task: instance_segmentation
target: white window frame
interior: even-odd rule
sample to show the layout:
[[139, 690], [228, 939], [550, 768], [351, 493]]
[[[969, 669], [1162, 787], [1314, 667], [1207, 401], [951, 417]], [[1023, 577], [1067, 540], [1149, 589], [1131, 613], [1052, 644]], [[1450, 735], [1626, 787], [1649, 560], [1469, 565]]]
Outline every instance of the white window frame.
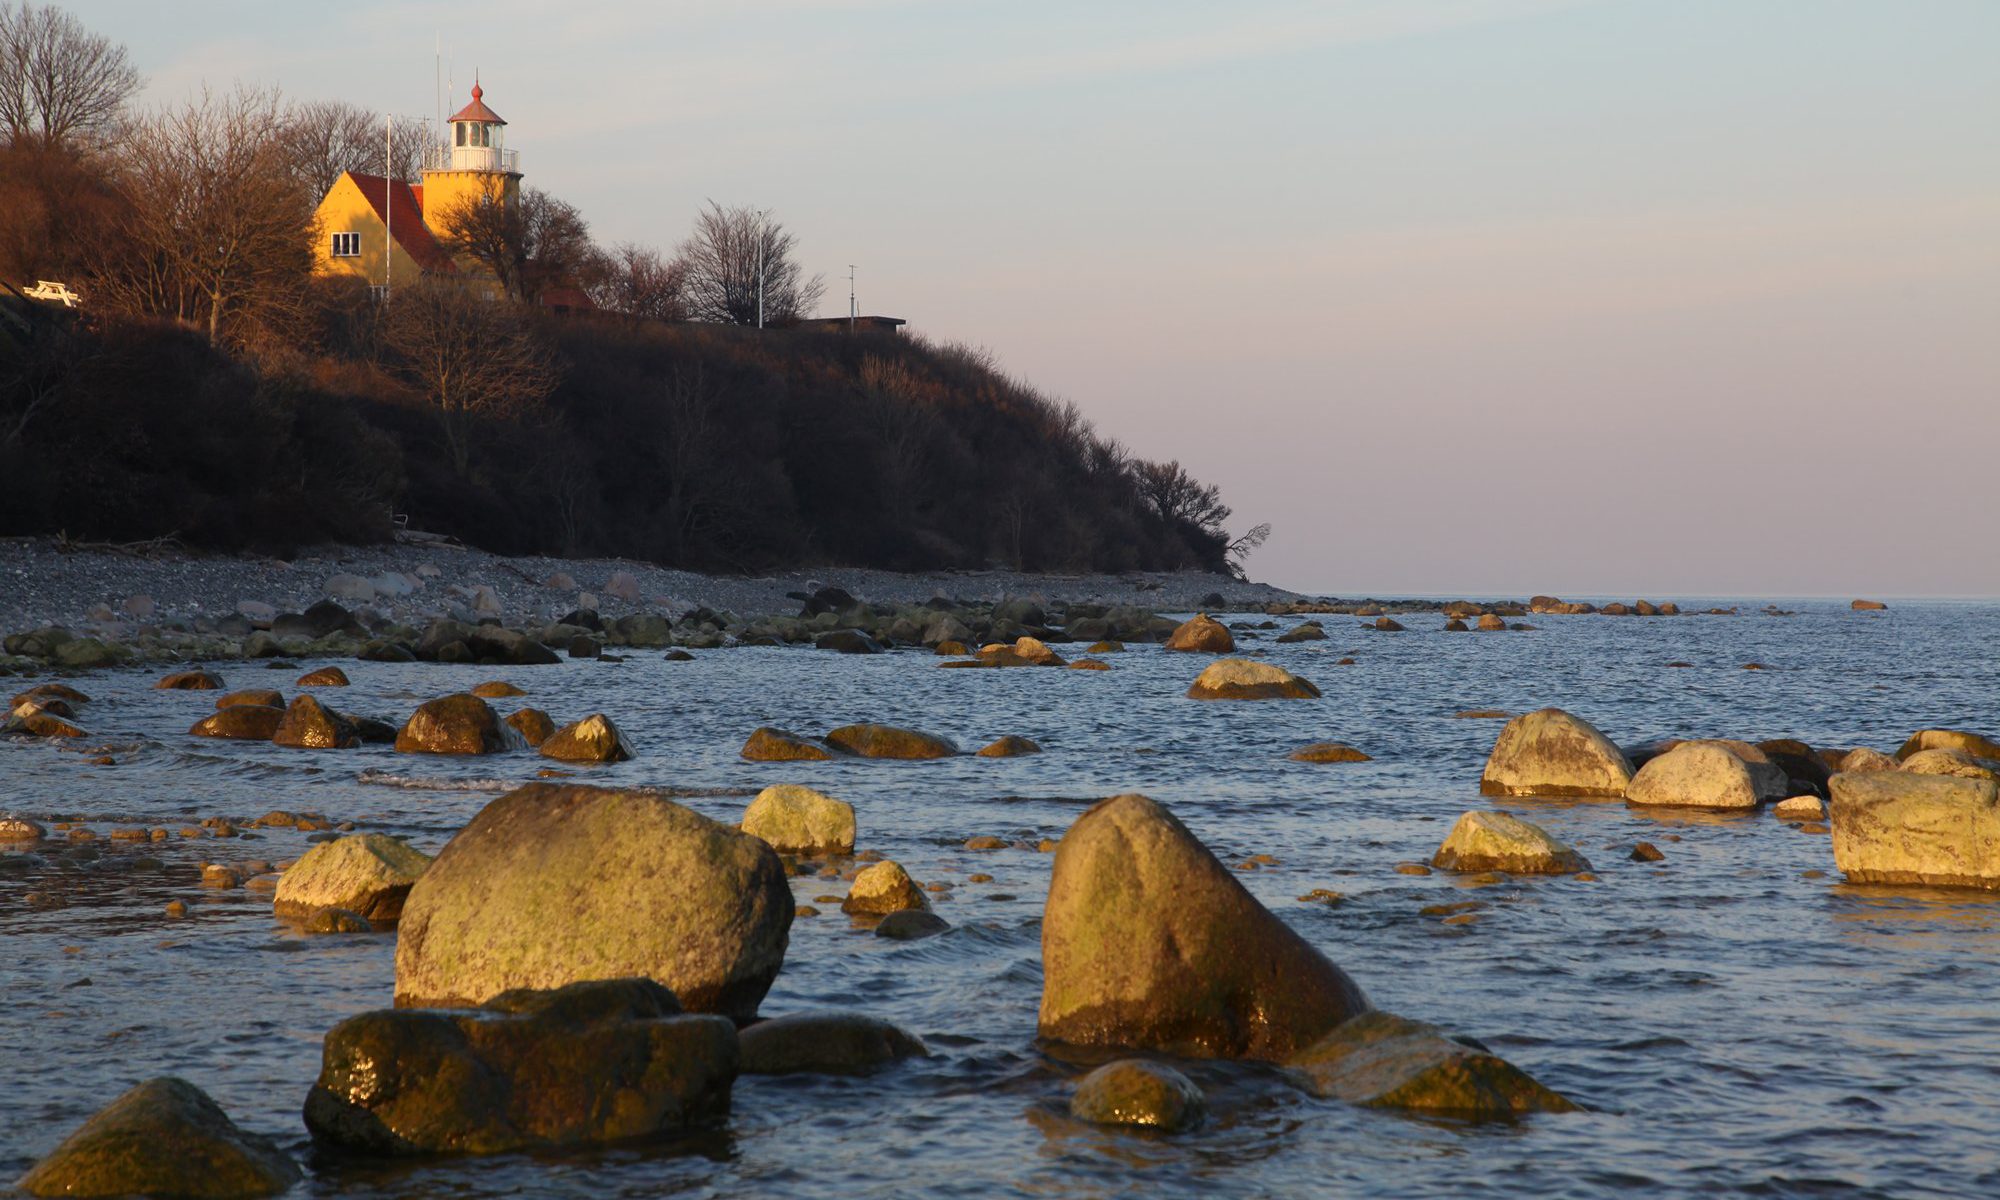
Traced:
[[357, 232], [336, 232], [331, 234], [330, 257], [339, 258], [356, 258], [361, 256], [361, 234]]

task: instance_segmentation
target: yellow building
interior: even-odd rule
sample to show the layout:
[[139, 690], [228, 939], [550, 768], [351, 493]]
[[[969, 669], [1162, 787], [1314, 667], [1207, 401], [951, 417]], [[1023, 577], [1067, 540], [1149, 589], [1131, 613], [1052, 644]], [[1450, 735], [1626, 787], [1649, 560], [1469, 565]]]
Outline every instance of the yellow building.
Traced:
[[453, 215], [469, 202], [490, 196], [511, 209], [519, 201], [518, 153], [504, 148], [505, 121], [483, 103], [483, 89], [475, 82], [470, 103], [448, 120], [449, 139], [427, 151], [420, 185], [357, 172], [343, 172], [317, 209], [322, 235], [316, 250], [316, 267], [321, 273], [354, 275], [378, 290], [405, 287], [425, 277], [453, 277], [491, 299], [500, 298], [499, 283], [483, 265], [449, 252], [440, 241]]

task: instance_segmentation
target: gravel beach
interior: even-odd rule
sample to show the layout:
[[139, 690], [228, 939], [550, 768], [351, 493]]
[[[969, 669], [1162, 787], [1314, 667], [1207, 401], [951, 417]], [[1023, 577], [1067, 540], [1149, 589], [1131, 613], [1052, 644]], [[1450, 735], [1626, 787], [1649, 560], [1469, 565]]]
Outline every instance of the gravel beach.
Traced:
[[[981, 603], [1008, 598], [1139, 606], [1167, 612], [1202, 608], [1204, 598], [1219, 593], [1231, 610], [1305, 599], [1284, 589], [1201, 572], [1063, 575], [984, 571], [909, 574], [834, 567], [753, 577], [711, 576], [618, 559], [511, 558], [444, 542], [311, 548], [289, 561], [256, 557], [196, 554], [175, 550], [149, 555], [66, 547], [51, 539], [0, 539], [0, 630], [14, 631], [52, 625], [117, 633], [122, 624], [219, 617], [242, 611], [298, 611], [329, 597], [353, 609], [373, 609], [389, 619], [416, 624], [466, 606], [486, 587], [504, 622], [548, 621], [578, 607], [593, 607], [608, 619], [636, 611], [682, 612], [703, 607], [747, 618], [798, 612], [797, 594], [823, 585], [840, 586], [864, 601], [918, 604], [937, 596]], [[619, 574], [630, 576], [630, 588], [612, 584]]]

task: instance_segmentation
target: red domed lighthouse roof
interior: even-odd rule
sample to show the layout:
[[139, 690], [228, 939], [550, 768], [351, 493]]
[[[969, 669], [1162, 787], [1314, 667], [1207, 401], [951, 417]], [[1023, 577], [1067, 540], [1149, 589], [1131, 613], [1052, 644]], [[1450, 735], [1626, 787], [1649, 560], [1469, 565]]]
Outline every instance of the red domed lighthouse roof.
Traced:
[[506, 125], [505, 121], [484, 104], [482, 99], [483, 93], [482, 89], [476, 81], [471, 93], [472, 101], [448, 120], [455, 122], [473, 122], [497, 125]]

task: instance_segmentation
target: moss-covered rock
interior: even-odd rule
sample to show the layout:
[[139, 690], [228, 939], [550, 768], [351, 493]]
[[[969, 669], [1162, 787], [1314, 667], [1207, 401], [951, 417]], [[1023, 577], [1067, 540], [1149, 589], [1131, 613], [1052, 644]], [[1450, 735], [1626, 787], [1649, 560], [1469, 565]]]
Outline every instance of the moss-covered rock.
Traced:
[[1383, 1012], [1373, 1012], [1351, 1019], [1288, 1061], [1315, 1095], [1356, 1104], [1472, 1119], [1506, 1119], [1537, 1112], [1570, 1112], [1579, 1107], [1475, 1042], [1454, 1037], [1435, 1026]]
[[375, 1154], [488, 1153], [622, 1141], [684, 1130], [724, 1119], [739, 1061], [734, 1025], [723, 1017], [684, 1015], [670, 990], [649, 979], [626, 978], [582, 982], [558, 989], [513, 991], [470, 1011], [377, 1010], [343, 1021], [325, 1036], [320, 1074], [306, 1102], [304, 1119], [316, 1138], [343, 1147]]
[[268, 1140], [239, 1129], [210, 1097], [184, 1080], [163, 1076], [135, 1086], [80, 1127], [21, 1179], [18, 1186], [30, 1196], [106, 1197], [140, 1195], [204, 1198], [259, 1197], [283, 1192], [302, 1177], [297, 1165]]
[[1059, 1042], [1152, 1049], [1196, 1057], [1286, 1058], [1369, 1005], [1361, 990], [1344, 972], [1249, 894], [1233, 874], [1163, 806], [1142, 795], [1125, 795], [1102, 801], [1077, 820], [1058, 847], [1042, 928], [1044, 985], [1039, 1016], [1040, 1036]]
[[1070, 1113], [1078, 1119], [1098, 1124], [1142, 1127], [1167, 1132], [1179, 1132], [1199, 1125], [1207, 1114], [1202, 1090], [1182, 1073], [1159, 1063], [1138, 1059], [1122, 1059], [1098, 1067], [1083, 1078], [1071, 1098]]
[[395, 837], [372, 832], [316, 844], [282, 874], [274, 899], [274, 912], [280, 917], [305, 918], [324, 908], [348, 909], [372, 922], [385, 925], [398, 921], [408, 892], [431, 864], [432, 858]]
[[743, 832], [764, 840], [782, 854], [852, 854], [857, 832], [854, 807], [814, 789], [799, 785], [775, 785], [760, 792], [745, 810], [740, 827]]
[[1482, 775], [1481, 792], [1490, 795], [1595, 796], [1622, 797], [1635, 772], [1625, 754], [1590, 723], [1560, 709], [1544, 708], [1513, 719], [1500, 732]]
[[494, 800], [449, 842], [410, 892], [401, 919], [396, 958], [396, 993], [398, 1005], [473, 1004], [513, 988], [549, 988], [580, 980], [640, 976], [666, 984], [689, 1010], [720, 1012], [744, 1021], [752, 1017], [782, 963], [795, 907], [780, 860], [768, 844], [653, 794], [590, 787], [530, 784]]

